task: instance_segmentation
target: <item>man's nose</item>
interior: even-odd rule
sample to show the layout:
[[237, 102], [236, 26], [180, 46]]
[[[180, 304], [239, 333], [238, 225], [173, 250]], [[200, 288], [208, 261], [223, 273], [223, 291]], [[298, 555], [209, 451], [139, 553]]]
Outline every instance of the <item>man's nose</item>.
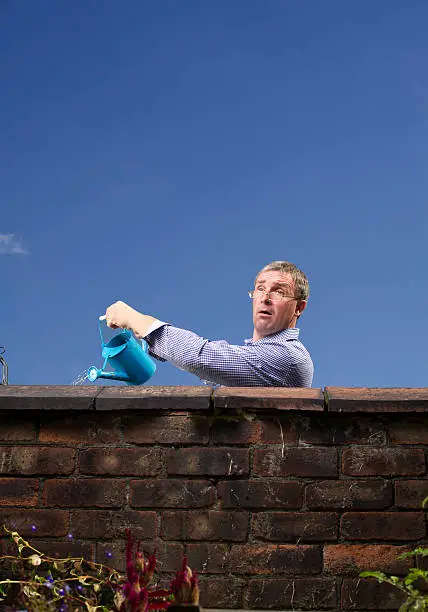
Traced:
[[262, 300], [263, 302], [268, 301], [270, 302], [271, 300], [270, 296], [270, 292], [265, 290], [263, 293], [262, 298]]

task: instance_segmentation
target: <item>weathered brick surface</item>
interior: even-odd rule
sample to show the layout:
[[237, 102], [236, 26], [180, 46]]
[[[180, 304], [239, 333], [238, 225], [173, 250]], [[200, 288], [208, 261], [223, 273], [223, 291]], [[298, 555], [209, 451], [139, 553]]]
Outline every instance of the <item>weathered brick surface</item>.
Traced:
[[52, 388], [45, 398], [43, 388], [0, 390], [2, 409], [11, 400], [11, 411], [4, 413], [0, 437], [0, 523], [13, 528], [53, 556], [82, 555], [125, 571], [125, 529], [129, 527], [146, 555], [157, 549], [160, 585], [168, 585], [186, 553], [190, 565], [201, 575], [201, 604], [207, 609], [264, 609], [321, 611], [398, 609], [397, 593], [376, 582], [359, 579], [362, 570], [377, 570], [403, 575], [414, 560], [397, 560], [397, 554], [426, 544], [426, 512], [420, 507], [428, 492], [426, 463], [428, 436], [428, 390], [374, 390], [329, 388], [325, 405], [321, 390], [244, 388], [115, 387], [78, 390], [75, 399], [71, 388]]
[[180, 449], [169, 449], [167, 457], [167, 469], [169, 475], [219, 476], [234, 476], [238, 475], [243, 476], [248, 475], [249, 471], [249, 453], [247, 449], [227, 448], [184, 448]]
[[165, 415], [157, 413], [146, 415], [126, 415], [124, 418], [124, 438], [126, 442], [136, 444], [207, 444], [209, 439], [209, 423], [207, 419], [198, 415], [180, 414], [169, 414]]
[[395, 482], [395, 503], [398, 508], [408, 508], [421, 509], [424, 499], [428, 497], [428, 480], [399, 480]]
[[120, 417], [110, 414], [98, 414], [91, 412], [87, 413], [77, 413], [71, 416], [58, 413], [41, 416], [40, 427], [39, 440], [43, 442], [67, 444], [112, 444], [120, 442], [120, 428], [121, 424]]
[[298, 429], [300, 420], [293, 415], [285, 414], [287, 415], [280, 415], [272, 419], [264, 418], [261, 421], [261, 427], [260, 442], [264, 444], [275, 444], [296, 445], [298, 441]]
[[67, 447], [14, 446], [0, 447], [0, 473], [12, 475], [69, 475], [74, 471], [75, 459], [75, 450]]
[[202, 576], [200, 582], [200, 605], [204, 608], [214, 608], [227, 610], [230, 609], [243, 608], [243, 602], [245, 582], [237, 578], [215, 578]]
[[343, 473], [350, 476], [404, 476], [421, 475], [425, 474], [425, 457], [422, 449], [414, 449], [402, 448], [404, 449], [390, 448], [385, 449], [379, 448], [354, 448], [343, 451], [342, 463]]
[[64, 510], [40, 509], [33, 508], [25, 509], [14, 508], [0, 508], [0, 526], [4, 525], [8, 528], [18, 532], [24, 537], [57, 537], [66, 536], [69, 532], [69, 521], [68, 512]]
[[70, 530], [75, 538], [106, 539], [114, 539], [121, 538], [125, 541], [126, 535], [125, 531], [127, 528], [131, 529], [133, 536], [141, 540], [145, 539], [156, 538], [158, 531], [158, 518], [156, 513], [152, 511], [121, 510], [121, 512], [113, 511], [89, 510], [73, 510], [71, 513], [71, 525]]
[[251, 525], [251, 532], [255, 537], [263, 540], [288, 542], [293, 541], [311, 542], [312, 541], [329, 541], [337, 539], [338, 527], [338, 515], [330, 512], [262, 512], [253, 514]]
[[295, 574], [317, 574], [321, 572], [322, 564], [321, 548], [319, 546], [297, 545], [287, 545], [277, 546], [261, 544], [253, 545], [246, 544], [232, 546], [230, 557], [230, 571], [239, 574], [274, 574], [278, 573]]
[[39, 482], [37, 479], [23, 478], [0, 478], [0, 506], [36, 506], [38, 497]]
[[406, 418], [395, 418], [390, 420], [389, 431], [391, 442], [395, 444], [416, 445], [428, 445], [428, 430], [426, 418], [411, 416]]
[[20, 418], [11, 418], [10, 414], [6, 413], [0, 413], [0, 420], [2, 424], [0, 428], [0, 441], [12, 442], [13, 441], [27, 441], [34, 440], [36, 436], [36, 424], [34, 420], [34, 416], [29, 415], [28, 413], [24, 413]]
[[341, 593], [341, 599], [342, 609], [361, 610], [397, 610], [405, 599], [399, 590], [385, 583], [379, 584], [375, 579], [356, 579], [348, 578], [343, 581]]
[[348, 509], [352, 508], [359, 509], [384, 509], [388, 508], [392, 505], [393, 495], [392, 484], [386, 480], [373, 479], [371, 480], [361, 480], [348, 479], [344, 480], [337, 480], [316, 482], [307, 486], [306, 491], [306, 502], [309, 509]]
[[199, 540], [204, 541], [221, 540], [225, 540], [233, 542], [245, 540], [247, 536], [248, 514], [244, 512], [232, 512], [212, 511], [202, 512], [166, 511], [162, 513], [161, 524], [161, 538], [168, 540]]
[[[47, 541], [41, 541], [37, 540], [36, 544], [36, 548], [45, 554], [53, 558], [61, 559], [70, 557], [75, 558], [81, 558], [83, 557], [88, 560], [94, 560], [94, 553], [95, 549], [94, 544], [81, 542], [76, 542], [72, 540], [64, 541], [53, 540]], [[28, 551], [30, 555], [32, 551]]]
[[201, 543], [193, 544], [187, 544], [187, 554], [189, 566], [195, 569], [200, 573], [225, 574], [228, 570], [230, 553], [228, 544], [218, 543]]
[[327, 420], [324, 416], [306, 416], [299, 421], [299, 441], [306, 444], [325, 445], [335, 445], [339, 446], [352, 444], [359, 445], [381, 446], [386, 444], [388, 426], [384, 418], [370, 415], [358, 416], [337, 415], [331, 414]]
[[350, 512], [343, 515], [341, 523], [341, 536], [346, 539], [351, 540], [383, 540], [387, 541], [398, 540], [406, 540], [408, 541], [417, 540], [425, 537], [426, 532], [423, 512], [373, 512], [369, 513], [355, 512]]
[[240, 444], [251, 444], [258, 443], [261, 437], [262, 423], [258, 420], [249, 421], [247, 420], [238, 420], [231, 418], [220, 418], [215, 420], [211, 428], [211, 433], [213, 444], [229, 444], [233, 445]]
[[336, 575], [346, 574], [351, 575], [358, 575], [363, 571], [381, 571], [395, 574], [405, 574], [411, 564], [411, 560], [397, 560], [398, 555], [408, 551], [410, 546], [403, 546], [379, 544], [355, 544], [336, 544], [324, 546], [324, 571], [331, 574]]
[[163, 451], [158, 448], [111, 448], [105, 449], [93, 448], [81, 451], [79, 458], [79, 470], [81, 474], [94, 475], [101, 475], [122, 476], [126, 475], [137, 476], [154, 476], [163, 474]]
[[86, 478], [78, 479], [53, 479], [45, 482], [44, 499], [45, 506], [60, 507], [81, 507], [120, 508], [123, 504], [125, 498], [126, 484], [124, 481], [111, 479], [90, 479]]
[[279, 579], [256, 579], [250, 580], [247, 598], [247, 604], [250, 609], [309, 610], [315, 610], [337, 608], [337, 588], [335, 580], [331, 578], [311, 578]]
[[295, 481], [266, 480], [262, 480], [241, 480], [223, 481], [219, 483], [217, 488], [219, 497], [224, 508], [235, 508], [256, 509], [269, 508], [298, 509], [302, 506], [303, 498], [303, 484]]
[[258, 476], [267, 477], [293, 476], [302, 477], [332, 477], [336, 476], [338, 472], [337, 461], [337, 451], [332, 448], [317, 448], [287, 448], [263, 449], [255, 449], [254, 455], [253, 473]]
[[131, 481], [131, 489], [130, 506], [135, 507], [174, 508], [193, 508], [206, 507], [210, 506], [214, 503], [216, 495], [214, 486], [208, 480], [181, 480], [166, 479], [164, 480], [153, 480]]

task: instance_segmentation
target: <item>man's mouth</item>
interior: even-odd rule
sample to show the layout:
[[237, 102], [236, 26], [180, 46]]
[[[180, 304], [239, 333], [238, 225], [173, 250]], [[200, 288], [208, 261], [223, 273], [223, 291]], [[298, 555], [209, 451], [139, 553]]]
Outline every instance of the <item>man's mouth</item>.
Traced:
[[258, 313], [258, 315], [270, 316], [273, 314], [270, 311], [266, 310], [259, 310]]

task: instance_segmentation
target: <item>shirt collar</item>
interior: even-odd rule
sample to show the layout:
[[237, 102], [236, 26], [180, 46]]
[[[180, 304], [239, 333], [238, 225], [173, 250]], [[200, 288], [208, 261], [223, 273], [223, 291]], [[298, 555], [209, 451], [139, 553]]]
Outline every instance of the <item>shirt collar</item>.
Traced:
[[267, 343], [273, 340], [285, 341], [298, 339], [299, 335], [299, 328], [288, 328], [267, 336], [256, 341], [254, 341], [251, 339], [245, 339], [244, 341], [246, 345], [258, 344]]

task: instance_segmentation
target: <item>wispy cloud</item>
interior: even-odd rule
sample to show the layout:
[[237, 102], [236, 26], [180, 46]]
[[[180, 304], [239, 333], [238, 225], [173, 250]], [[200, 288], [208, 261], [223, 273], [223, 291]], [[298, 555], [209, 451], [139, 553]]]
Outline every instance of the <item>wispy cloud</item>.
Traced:
[[21, 240], [13, 234], [0, 234], [0, 254], [16, 254], [20, 255], [28, 253]]

